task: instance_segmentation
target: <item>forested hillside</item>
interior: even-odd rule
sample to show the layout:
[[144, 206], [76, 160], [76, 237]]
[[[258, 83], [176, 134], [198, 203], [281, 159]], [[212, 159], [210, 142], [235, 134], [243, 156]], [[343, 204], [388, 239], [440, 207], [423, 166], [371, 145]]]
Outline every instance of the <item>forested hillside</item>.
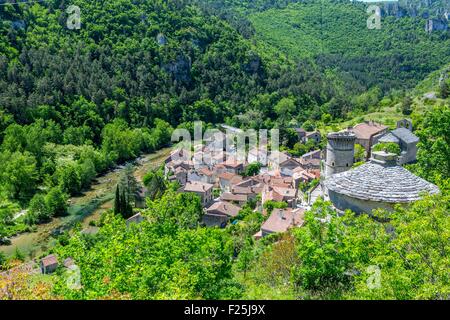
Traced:
[[169, 141], [171, 127], [197, 120], [213, 123], [219, 123], [250, 109], [262, 114], [258, 126], [272, 127], [277, 116], [273, 106], [284, 97], [295, 95], [296, 107], [299, 121], [304, 121], [313, 110], [334, 96], [335, 88], [313, 65], [306, 62], [284, 66], [273, 64], [269, 67], [250, 43], [225, 21], [213, 16], [209, 16], [188, 1], [83, 1], [69, 2], [80, 7], [81, 29], [67, 28], [68, 1], [52, 0], [38, 3], [6, 3], [0, 6], [0, 115], [1, 167], [1, 199], [13, 202], [8, 211], [17, 211], [16, 203], [25, 208], [36, 193], [37, 198], [32, 203], [36, 214], [29, 222], [44, 221], [54, 214], [55, 208], [46, 206], [44, 196], [54, 188], [59, 200], [88, 188], [96, 174], [104, 172], [116, 164], [135, 158], [142, 152], [149, 152], [166, 145]]
[[[292, 58], [314, 57], [318, 65], [325, 69], [336, 67], [344, 71], [360, 84], [367, 88], [378, 86], [385, 92], [395, 88], [410, 88], [431, 72], [450, 61], [450, 30], [437, 30], [427, 33], [425, 27], [427, 18], [431, 18], [427, 14], [411, 16], [399, 9], [395, 10], [387, 5], [379, 4], [382, 9], [381, 29], [368, 29], [366, 23], [370, 15], [366, 13], [367, 5], [359, 2], [339, 1], [327, 1], [307, 1], [289, 6], [284, 9], [272, 9], [251, 14], [249, 18], [256, 30], [257, 37], [264, 46], [272, 46], [285, 52]], [[443, 10], [439, 17], [443, 18]]]

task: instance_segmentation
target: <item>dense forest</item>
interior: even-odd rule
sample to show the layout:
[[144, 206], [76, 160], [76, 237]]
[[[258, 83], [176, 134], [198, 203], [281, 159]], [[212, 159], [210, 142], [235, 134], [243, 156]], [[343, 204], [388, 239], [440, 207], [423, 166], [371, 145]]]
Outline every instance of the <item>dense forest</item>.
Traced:
[[[27, 285], [31, 275], [18, 273], [12, 283], [0, 278], [0, 287], [8, 286], [12, 290], [0, 298], [132, 299], [268, 299], [446, 299], [450, 294], [449, 270], [450, 112], [450, 30], [424, 31], [427, 18], [441, 19], [447, 1], [400, 1], [399, 6], [382, 5], [382, 29], [367, 30], [367, 4], [346, 1], [280, 0], [132, 0], [48, 0], [39, 2], [10, 1], [0, 4], [0, 245], [13, 235], [32, 230], [33, 226], [67, 214], [68, 198], [87, 191], [96, 177], [120, 165], [170, 145], [171, 132], [178, 127], [191, 128], [194, 120], [212, 125], [223, 123], [243, 128], [277, 128], [281, 129], [282, 148], [297, 156], [318, 146], [299, 144], [294, 128], [338, 128], [368, 113], [390, 108], [412, 118], [420, 140], [418, 161], [407, 168], [441, 188], [441, 194], [423, 199], [408, 208], [396, 208], [387, 225], [349, 212], [339, 217], [326, 202], [319, 201], [307, 214], [305, 227], [255, 241], [253, 236], [265, 218], [248, 204], [225, 229], [205, 228], [200, 223], [203, 212], [199, 197], [176, 192], [177, 186], [164, 181], [161, 171], [149, 172], [143, 179], [151, 194], [143, 223], [128, 228], [120, 211], [132, 214], [125, 198], [94, 223], [100, 232], [94, 235], [81, 232], [80, 226], [57, 237], [52, 251], [62, 259], [72, 257], [81, 268], [82, 290], [69, 290], [64, 270], [58, 270], [50, 282], [32, 278], [34, 286]], [[374, 264], [383, 270], [383, 290], [369, 290], [366, 285]], [[81, 28], [68, 28], [70, 4], [80, 7]], [[12, 258], [0, 254], [0, 269], [16, 265], [26, 258], [18, 251]], [[318, 218], [332, 217], [330, 224], [322, 224]], [[438, 95], [432, 99], [422, 98], [429, 91]], [[117, 186], [116, 200], [123, 195]], [[379, 210], [380, 218], [389, 214]]]

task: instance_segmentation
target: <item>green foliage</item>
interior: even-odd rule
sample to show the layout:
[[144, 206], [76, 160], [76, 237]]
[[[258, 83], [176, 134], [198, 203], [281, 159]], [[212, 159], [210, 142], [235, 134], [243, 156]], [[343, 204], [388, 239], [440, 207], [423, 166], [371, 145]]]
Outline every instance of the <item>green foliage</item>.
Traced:
[[439, 94], [441, 98], [445, 99], [449, 97], [450, 95], [450, 79], [445, 79], [440, 83], [439, 90]]
[[134, 176], [134, 170], [131, 165], [127, 165], [121, 176], [116, 188], [114, 203], [114, 214], [120, 214], [126, 219], [133, 215], [133, 206], [135, 203], [139, 187], [135, 177]]
[[55, 293], [70, 299], [91, 299], [117, 296], [138, 299], [192, 299], [201, 298], [206, 299], [231, 298], [237, 296], [229, 296], [230, 292], [239, 292], [230, 288], [232, 247], [229, 236], [222, 230], [209, 228], [196, 228], [190, 219], [183, 219], [187, 211], [192, 211], [189, 207], [193, 205], [196, 211], [201, 208], [198, 198], [169, 193], [153, 203], [144, 214], [149, 218], [141, 223], [127, 228], [124, 222], [112, 215], [107, 216], [99, 233], [94, 239], [88, 240], [80, 234], [76, 234], [67, 245], [58, 247], [56, 251], [61, 258], [72, 257], [81, 270], [82, 288], [78, 290], [71, 290], [67, 288], [65, 276], [61, 275], [55, 287]]
[[147, 189], [148, 196], [150, 200], [154, 200], [160, 198], [164, 193], [167, 188], [166, 182], [164, 174], [163, 168], [159, 168], [158, 170], [148, 172], [145, 176], [144, 175], [143, 182], [144, 184]]
[[286, 207], [288, 206], [286, 202], [278, 202], [271, 200], [267, 200], [269, 201], [264, 202], [263, 207], [267, 212], [267, 215], [270, 215], [275, 208], [280, 209], [288, 208]]
[[416, 133], [419, 137], [420, 141], [418, 145], [417, 163], [411, 167], [418, 175], [430, 181], [437, 183], [441, 181], [450, 179], [450, 108], [447, 104], [442, 106], [437, 106], [427, 112], [423, 118], [421, 125], [417, 128]]
[[199, 196], [193, 193], [178, 193], [175, 191], [169, 189], [163, 197], [153, 201], [149, 199], [147, 203], [148, 208], [147, 215], [165, 232], [174, 228], [194, 228], [198, 226], [203, 214], [203, 210]]
[[60, 187], [53, 187], [45, 196], [45, 200], [47, 208], [51, 212], [53, 216], [63, 216], [67, 214], [68, 204], [67, 206], [68, 195], [63, 192]]
[[[301, 58], [314, 58], [323, 70], [338, 68], [345, 72], [340, 78], [347, 82], [345, 91], [341, 92], [344, 96], [349, 90], [359, 92], [358, 87], [373, 88], [377, 86], [383, 93], [395, 88], [412, 87], [432, 71], [437, 69], [448, 62], [448, 50], [450, 39], [447, 31], [436, 31], [429, 35], [424, 29], [426, 18], [420, 14], [413, 16], [395, 17], [393, 12], [383, 16], [381, 30], [371, 30], [366, 27], [368, 3], [328, 0], [324, 2], [318, 1], [303, 1], [289, 5], [284, 9], [275, 8], [257, 12], [250, 12], [249, 19], [254, 27], [261, 49], [285, 52], [289, 57]], [[365, 110], [379, 99], [375, 93], [374, 98], [367, 96], [362, 98], [357, 104]], [[400, 10], [406, 9], [404, 4], [400, 4]], [[427, 58], [431, 51], [434, 59]], [[426, 7], [420, 10], [428, 10], [432, 11]], [[441, 9], [445, 5], [441, 2]]]
[[9, 151], [0, 153], [0, 171], [1, 181], [0, 185], [5, 192], [7, 193], [9, 198], [21, 201], [26, 201], [32, 195], [35, 190], [37, 181], [36, 162], [35, 158], [27, 151], [23, 152], [17, 151], [13, 152]]
[[2, 243], [2, 240], [9, 235], [8, 228], [8, 226], [14, 225], [13, 221], [14, 215], [15, 214], [20, 211], [20, 207], [18, 205], [7, 200], [5, 200], [0, 202], [0, 243]]
[[403, 116], [404, 115], [409, 115], [411, 114], [413, 110], [412, 109], [412, 104], [413, 102], [411, 97], [410, 96], [406, 96], [403, 101], [402, 104], [401, 108]]
[[365, 152], [365, 148], [359, 144], [355, 144], [354, 152], [354, 156], [355, 162], [360, 162], [365, 160], [366, 156]]
[[400, 155], [401, 151], [400, 147], [397, 143], [389, 142], [386, 142], [382, 143], [377, 143], [377, 144], [373, 146], [373, 151], [384, 151], [388, 153], [393, 153], [399, 155]]

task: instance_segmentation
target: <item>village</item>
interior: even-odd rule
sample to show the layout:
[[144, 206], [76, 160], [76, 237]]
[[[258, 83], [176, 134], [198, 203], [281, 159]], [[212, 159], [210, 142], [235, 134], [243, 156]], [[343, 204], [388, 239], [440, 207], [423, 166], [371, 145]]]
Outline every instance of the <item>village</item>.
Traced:
[[[204, 209], [203, 221], [205, 225], [223, 227], [237, 216], [242, 208], [250, 202], [254, 204], [254, 210], [262, 213], [266, 218], [259, 231], [254, 236], [255, 240], [270, 234], [284, 232], [293, 227], [301, 227], [304, 222], [304, 214], [320, 196], [332, 201], [336, 209], [342, 211], [350, 209], [358, 213], [368, 212], [377, 207], [390, 209], [397, 203], [406, 203], [418, 199], [419, 192], [426, 191], [436, 194], [437, 188], [403, 169], [401, 165], [415, 162], [419, 139], [413, 132], [411, 119], [404, 119], [397, 122], [396, 129], [391, 131], [387, 126], [371, 121], [361, 123], [337, 133], [330, 133], [327, 137], [327, 150], [313, 150], [299, 157], [290, 156], [287, 152], [276, 151], [267, 153], [267, 146], [250, 149], [246, 154], [246, 160], [237, 160], [235, 149], [207, 157], [211, 148], [207, 142], [198, 152], [207, 160], [196, 166], [193, 160], [183, 153], [183, 149], [174, 150], [165, 162], [165, 173], [169, 180], [178, 182], [180, 186], [179, 192], [192, 192], [199, 195]], [[385, 172], [385, 168], [393, 168], [401, 171], [405, 183], [411, 183], [409, 191], [401, 190], [397, 190], [400, 194], [404, 194], [406, 199], [395, 199], [384, 205], [383, 199], [376, 199], [377, 203], [371, 207], [369, 198], [363, 197], [365, 204], [359, 207], [348, 201], [343, 205], [341, 199], [327, 189], [332, 177], [351, 170], [355, 162], [355, 144], [359, 144], [364, 150], [364, 158], [368, 165], [377, 161], [383, 163], [378, 182], [389, 184], [389, 172]], [[306, 143], [311, 140], [317, 144], [324, 138], [318, 130], [307, 132], [302, 128], [296, 128], [299, 142]], [[384, 151], [378, 152], [372, 150], [377, 143], [396, 143], [400, 150], [400, 154], [396, 155]], [[286, 208], [275, 208], [269, 213], [264, 204], [270, 201], [285, 204]], [[246, 169], [256, 162], [259, 166], [259, 172], [252, 176], [245, 176]], [[389, 158], [394, 159], [392, 166], [386, 166], [383, 161]], [[355, 187], [364, 191], [364, 181]], [[376, 191], [372, 186], [367, 186], [369, 194]], [[395, 190], [396, 183], [389, 187]], [[414, 194], [408, 198], [408, 191]], [[235, 132], [240, 129], [232, 128]]]
[[[164, 171], [167, 180], [179, 183], [179, 192], [191, 192], [199, 196], [204, 211], [202, 223], [207, 227], [224, 227], [229, 223], [238, 223], [236, 218], [243, 207], [249, 205], [265, 217], [259, 231], [253, 235], [255, 240], [273, 234], [285, 232], [291, 228], [303, 226], [305, 214], [319, 197], [331, 201], [336, 211], [343, 212], [348, 209], [358, 213], [371, 213], [372, 209], [383, 208], [389, 210], [398, 203], [405, 204], [418, 200], [424, 191], [433, 194], [440, 192], [438, 188], [404, 169], [401, 165], [415, 162], [419, 139], [413, 132], [411, 119], [398, 120], [397, 129], [391, 130], [386, 126], [372, 121], [364, 122], [339, 132], [328, 133], [326, 150], [317, 149], [298, 157], [292, 157], [286, 152], [277, 151], [267, 153], [267, 145], [248, 150], [245, 161], [236, 159], [236, 149], [222, 151], [216, 154], [210, 152], [217, 141], [213, 139], [206, 143], [190, 157], [186, 149], [178, 148], [173, 150], [164, 162]], [[52, 254], [40, 259], [39, 263], [32, 261], [19, 267], [33, 273], [49, 274], [54, 272], [60, 265], [57, 257]], [[305, 143], [312, 140], [318, 145], [323, 138], [319, 131], [309, 132], [299, 127], [296, 131], [300, 142]], [[398, 155], [384, 151], [374, 151], [374, 146], [380, 143], [396, 143], [401, 151]], [[355, 166], [355, 144], [359, 144], [364, 150], [365, 164]], [[144, 221], [144, 216], [139, 212], [126, 220], [127, 226]], [[140, 193], [141, 201], [136, 202], [137, 208], [145, 208], [145, 199], [147, 190], [143, 188]], [[280, 208], [274, 207], [269, 210], [264, 204], [269, 202], [283, 204]], [[75, 263], [69, 258], [62, 263], [65, 268], [70, 269]], [[247, 169], [252, 165], [257, 168], [253, 175], [246, 176]], [[199, 159], [199, 154], [203, 157], [201, 163], [193, 161]], [[9, 270], [5, 275], [15, 270]]]

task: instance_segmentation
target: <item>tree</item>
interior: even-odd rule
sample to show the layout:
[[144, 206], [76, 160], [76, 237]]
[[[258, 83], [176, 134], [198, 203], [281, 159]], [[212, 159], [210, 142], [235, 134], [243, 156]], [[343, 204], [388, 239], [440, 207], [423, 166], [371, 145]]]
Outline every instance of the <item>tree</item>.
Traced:
[[401, 108], [402, 112], [402, 114], [406, 115], [410, 115], [412, 112], [412, 105], [413, 101], [411, 97], [408, 94], [403, 100]]
[[[6, 264], [7, 260], [6, 255], [2, 252], [0, 252], [0, 270], [2, 270], [2, 269]], [[1, 239], [1, 234], [0, 237]]]
[[47, 208], [53, 217], [54, 216], [62, 216], [67, 214], [67, 212], [68, 204], [67, 206], [68, 195], [63, 192], [60, 187], [56, 186], [51, 189], [50, 190], [46, 195], [45, 197], [45, 201]]
[[450, 106], [437, 106], [427, 112], [426, 113], [420, 126], [416, 132], [420, 139], [418, 146], [417, 163], [411, 167], [418, 175], [433, 182], [437, 183], [441, 180], [450, 179], [450, 126], [445, 124], [450, 124]]
[[366, 156], [365, 152], [365, 148], [359, 144], [355, 144], [354, 155], [355, 162], [360, 162], [365, 160]]
[[119, 185], [116, 185], [116, 188], [114, 202], [114, 212], [115, 214], [119, 214], [121, 209], [120, 196]]
[[169, 228], [195, 228], [199, 223], [203, 214], [203, 210], [199, 196], [193, 193], [178, 193], [172, 190], [168, 190], [161, 198], [148, 202], [148, 215], [154, 219], [162, 229]]
[[443, 99], [445, 99], [449, 97], [450, 95], [450, 79], [444, 79], [440, 82], [439, 91], [439, 96]]
[[38, 177], [36, 167], [36, 160], [30, 153], [26, 152], [22, 153], [22, 152], [17, 151], [15, 152], [4, 152], [0, 154], [0, 172], [1, 180], [0, 185], [7, 193], [10, 199], [15, 199], [21, 201], [25, 201], [32, 195], [36, 188], [36, 184]]
[[243, 174], [245, 176], [253, 176], [258, 175], [262, 166], [262, 164], [258, 162], [254, 163], [252, 163], [247, 166]]
[[268, 200], [263, 204], [263, 208], [266, 210], [268, 215], [270, 215], [275, 208], [280, 209], [288, 208], [286, 207], [288, 206], [286, 202], [277, 202], [272, 200]]
[[282, 120], [286, 120], [292, 116], [296, 111], [295, 99], [291, 98], [283, 98], [275, 105], [274, 109], [277, 114]]
[[373, 151], [384, 151], [388, 153], [393, 153], [399, 155], [400, 155], [401, 151], [400, 147], [397, 143], [389, 142], [385, 142], [383, 143], [378, 143], [373, 147]]
[[92, 181], [96, 176], [97, 174], [94, 163], [91, 159], [87, 159], [80, 164], [79, 164], [77, 168], [79, 173], [81, 188], [87, 189], [85, 188], [87, 188], [91, 185]]
[[144, 176], [143, 181], [144, 184], [147, 189], [147, 193], [150, 200], [154, 200], [160, 198], [164, 193], [167, 188], [166, 182], [164, 177], [164, 173], [162, 168], [159, 169], [154, 171], [149, 172]]
[[71, 195], [77, 195], [81, 190], [82, 184], [79, 165], [74, 161], [69, 160], [59, 164], [56, 169], [55, 176], [57, 180], [58, 186], [60, 186], [63, 191]]
[[450, 207], [450, 199], [447, 191], [442, 194], [433, 196], [428, 196], [409, 207], [398, 207], [390, 213], [392, 229], [395, 233], [394, 237], [379, 232], [376, 236], [379, 238], [384, 237], [386, 241], [384, 250], [370, 251], [366, 248], [368, 260], [360, 269], [365, 271], [368, 265], [376, 265], [381, 271], [382, 285], [375, 289], [367, 287], [368, 278], [374, 275], [369, 272], [363, 272], [355, 278], [355, 290], [349, 293], [348, 298], [369, 299], [396, 299], [400, 300], [419, 299], [447, 299], [450, 293], [450, 282], [447, 271], [450, 267], [448, 256], [450, 248], [447, 231], [450, 227], [450, 218], [448, 214]]
[[321, 117], [321, 121], [326, 125], [330, 124], [332, 120], [332, 116], [331, 115], [327, 113], [323, 113]]
[[29, 207], [29, 211], [28, 215], [30, 216], [30, 220], [27, 221], [30, 223], [37, 223], [46, 222], [50, 220], [52, 216], [52, 213], [48, 207], [46, 201], [45, 196], [41, 194], [37, 194], [35, 195], [34, 195], [30, 202]]
[[308, 120], [306, 121], [302, 124], [302, 128], [307, 131], [312, 131], [316, 128], [315, 127], [312, 121]]

